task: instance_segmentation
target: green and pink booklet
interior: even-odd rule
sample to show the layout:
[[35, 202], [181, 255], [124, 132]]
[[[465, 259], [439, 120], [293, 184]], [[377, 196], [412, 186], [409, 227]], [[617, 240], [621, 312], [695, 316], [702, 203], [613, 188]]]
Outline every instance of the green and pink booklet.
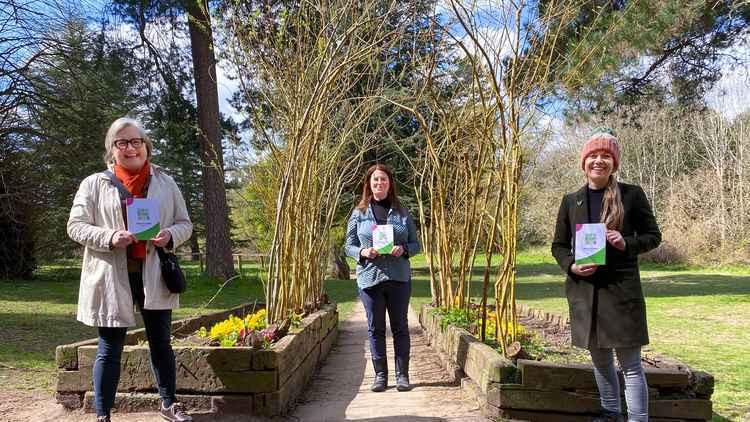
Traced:
[[605, 265], [606, 261], [606, 225], [602, 223], [594, 224], [576, 224], [575, 245], [575, 263], [579, 265], [584, 264], [590, 264]]
[[154, 200], [145, 198], [131, 198], [126, 199], [126, 208], [128, 227], [128, 231], [132, 233], [138, 240], [149, 240], [155, 237], [160, 232], [160, 219], [158, 203]]
[[389, 254], [393, 251], [394, 244], [393, 225], [387, 224], [383, 225], [373, 225], [373, 248], [375, 248], [379, 254]]

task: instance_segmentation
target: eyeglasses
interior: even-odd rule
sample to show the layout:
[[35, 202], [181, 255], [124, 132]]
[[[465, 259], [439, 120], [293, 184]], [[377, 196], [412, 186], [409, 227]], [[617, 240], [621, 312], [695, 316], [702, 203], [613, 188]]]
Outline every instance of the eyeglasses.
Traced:
[[135, 149], [140, 148], [144, 143], [144, 139], [139, 137], [136, 138], [126, 139], [117, 139], [114, 141], [114, 145], [117, 149], [122, 150], [127, 149], [129, 143]]

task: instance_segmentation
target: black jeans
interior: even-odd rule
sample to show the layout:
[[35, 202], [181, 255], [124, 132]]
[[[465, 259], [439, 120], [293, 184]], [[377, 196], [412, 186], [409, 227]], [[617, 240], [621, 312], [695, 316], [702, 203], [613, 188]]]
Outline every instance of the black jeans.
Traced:
[[379, 359], [386, 358], [385, 321], [386, 309], [389, 316], [391, 331], [393, 336], [395, 356], [401, 358], [408, 358], [410, 354], [410, 339], [407, 316], [411, 290], [411, 282], [391, 281], [386, 281], [373, 286], [360, 290], [360, 298], [366, 310], [371, 353], [373, 359]]
[[[153, 310], [143, 309], [144, 299], [142, 273], [130, 273], [129, 280], [134, 302], [140, 310], [144, 321], [145, 329], [150, 351], [151, 368], [154, 375], [161, 399], [167, 408], [175, 401], [176, 381], [176, 373], [175, 358], [171, 345], [171, 310]], [[93, 370], [96, 416], [108, 416], [113, 405], [120, 376], [120, 365], [127, 329], [123, 327], [98, 327], [99, 338], [98, 349]]]

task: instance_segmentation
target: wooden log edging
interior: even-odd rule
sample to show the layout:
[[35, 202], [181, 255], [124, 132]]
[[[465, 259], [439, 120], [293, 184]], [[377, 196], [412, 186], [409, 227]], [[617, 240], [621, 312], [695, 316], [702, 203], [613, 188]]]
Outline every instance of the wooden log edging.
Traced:
[[560, 329], [565, 329], [569, 324], [569, 317], [547, 312], [542, 310], [531, 308], [523, 304], [519, 304], [517, 307], [518, 315], [523, 316], [532, 317], [544, 321], [550, 322], [554, 324], [559, 326]]
[[[430, 343], [446, 361], [446, 368], [459, 367], [467, 377], [461, 380], [462, 389], [476, 398], [485, 416], [493, 418], [503, 418], [541, 422], [579, 421], [596, 415], [599, 410], [599, 399], [592, 366], [579, 364], [561, 364], [519, 359], [515, 364], [487, 345], [482, 343], [467, 331], [453, 326], [441, 327], [442, 317], [435, 314], [432, 306], [424, 305], [419, 316], [420, 322]], [[651, 422], [710, 421], [712, 417], [713, 376], [705, 372], [693, 370], [682, 363], [675, 369], [645, 368], [650, 395], [649, 400], [649, 410]], [[527, 308], [522, 313], [560, 324], [568, 324], [567, 319]]]
[[[213, 417], [220, 414], [238, 414], [262, 416], [275, 416], [285, 414], [311, 378], [318, 364], [328, 355], [338, 337], [338, 313], [336, 303], [330, 303], [304, 318], [299, 326], [266, 350], [257, 350], [241, 347], [173, 346], [176, 358], [178, 399], [192, 412], [202, 412]], [[121, 375], [114, 409], [122, 413], [155, 409], [158, 398], [150, 368], [148, 345], [144, 341], [144, 329], [128, 331], [121, 361]], [[93, 411], [92, 369], [97, 349], [97, 338], [86, 341], [60, 346], [56, 349], [56, 361], [58, 366], [57, 401], [68, 409], [84, 408], [88, 413]], [[199, 328], [225, 319], [231, 314], [243, 316], [257, 307], [253, 304], [246, 304], [230, 310], [173, 322], [172, 333], [190, 334]]]

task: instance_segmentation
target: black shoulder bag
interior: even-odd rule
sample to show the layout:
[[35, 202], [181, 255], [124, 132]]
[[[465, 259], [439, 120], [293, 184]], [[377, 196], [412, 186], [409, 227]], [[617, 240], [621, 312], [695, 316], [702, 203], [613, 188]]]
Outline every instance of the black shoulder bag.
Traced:
[[[180, 294], [186, 292], [187, 284], [184, 275], [179, 265], [177, 256], [172, 251], [159, 247], [155, 246], [160, 262], [162, 277], [164, 279], [167, 289], [172, 293]], [[123, 203], [123, 218], [126, 214], [124, 201], [133, 196], [116, 176], [113, 172], [107, 170], [103, 173], [109, 177], [111, 182], [118, 190], [120, 198]]]

